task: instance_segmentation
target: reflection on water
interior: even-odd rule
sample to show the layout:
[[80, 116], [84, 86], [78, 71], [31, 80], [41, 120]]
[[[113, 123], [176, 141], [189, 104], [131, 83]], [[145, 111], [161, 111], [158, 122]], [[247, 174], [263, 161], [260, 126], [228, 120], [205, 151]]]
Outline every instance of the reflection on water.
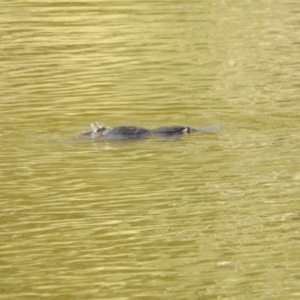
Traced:
[[[299, 63], [298, 7], [296, 2], [237, 1], [174, 1], [163, 3], [106, 1], [21, 3], [2, 0], [0, 36], [1, 149], [0, 176], [1, 201], [0, 290], [2, 299], [78, 298], [83, 299], [254, 299], [299, 299], [298, 277], [299, 179], [299, 115], [298, 111]], [[89, 130], [89, 123], [98, 121], [112, 127], [121, 124], [155, 128], [166, 125], [185, 125], [197, 127], [221, 124], [222, 131], [202, 132], [173, 139], [157, 138], [129, 141], [101, 141], [77, 139], [78, 134]]]

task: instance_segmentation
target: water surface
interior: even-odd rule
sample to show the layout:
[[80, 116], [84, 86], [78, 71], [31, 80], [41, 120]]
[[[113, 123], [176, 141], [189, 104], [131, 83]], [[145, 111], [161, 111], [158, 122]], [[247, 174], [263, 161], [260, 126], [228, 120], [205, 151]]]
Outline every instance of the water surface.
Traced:
[[[297, 1], [170, 1], [166, 3], [138, 1], [87, 1], [81, 2], [59, 1], [25, 2], [1, 0], [0, 53], [0, 106], [1, 116], [0, 207], [1, 213], [0, 232], [0, 299], [288, 299], [299, 299], [299, 282], [299, 145], [299, 9]], [[123, 124], [154, 128], [167, 125], [207, 126], [217, 124], [223, 128], [217, 132], [186, 135], [176, 139], [155, 138], [137, 141], [98, 141], [74, 139], [78, 134], [89, 130], [89, 123], [98, 121], [109, 127]]]

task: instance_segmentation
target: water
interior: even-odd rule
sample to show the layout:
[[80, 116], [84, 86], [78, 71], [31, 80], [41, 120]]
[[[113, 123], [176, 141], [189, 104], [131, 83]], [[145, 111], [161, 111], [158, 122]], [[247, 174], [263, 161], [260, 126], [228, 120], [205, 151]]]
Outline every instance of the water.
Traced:
[[[165, 3], [131, 1], [39, 2], [2, 1], [0, 36], [0, 109], [1, 113], [0, 210], [0, 299], [274, 299], [299, 299], [299, 279], [299, 145], [299, 9], [296, 1], [176, 1]], [[221, 125], [222, 131], [185, 135], [177, 139], [154, 138], [140, 141], [96, 141], [75, 139], [78, 134], [89, 130], [89, 124], [98, 121], [109, 127], [123, 124], [154, 128], [167, 125], [187, 125], [193, 127]]]

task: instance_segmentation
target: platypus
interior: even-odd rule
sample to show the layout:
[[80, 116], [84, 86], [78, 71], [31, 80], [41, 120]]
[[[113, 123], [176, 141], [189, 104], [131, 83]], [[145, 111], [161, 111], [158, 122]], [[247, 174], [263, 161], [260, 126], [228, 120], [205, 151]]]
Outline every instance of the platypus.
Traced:
[[101, 137], [109, 139], [126, 139], [141, 138], [146, 137], [150, 135], [151, 131], [145, 128], [132, 126], [120, 126], [109, 128], [107, 128], [101, 125], [97, 125], [91, 124], [92, 130], [83, 134], [83, 136], [89, 136], [93, 138], [99, 138]]
[[84, 136], [94, 138], [100, 138], [102, 137], [108, 139], [129, 139], [146, 138], [151, 135], [161, 136], [168, 137], [180, 135], [184, 134], [188, 134], [200, 131], [215, 131], [221, 128], [218, 126], [205, 127], [197, 129], [192, 128], [187, 126], [171, 126], [163, 127], [156, 129], [147, 129], [142, 127], [128, 126], [120, 126], [109, 128], [107, 128], [102, 125], [97, 125], [91, 124], [92, 130], [81, 135]]

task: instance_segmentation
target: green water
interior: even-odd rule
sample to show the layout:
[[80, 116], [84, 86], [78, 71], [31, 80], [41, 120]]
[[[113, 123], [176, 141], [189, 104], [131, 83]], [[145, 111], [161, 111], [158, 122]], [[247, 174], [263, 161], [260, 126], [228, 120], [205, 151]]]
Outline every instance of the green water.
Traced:
[[[275, 299], [300, 299], [299, 234], [300, 163], [299, 110], [299, 6], [297, 1], [171, 1], [167, 2], [123, 1], [1, 1], [0, 46], [0, 144], [0, 299]], [[154, 128], [166, 125], [187, 125], [193, 127], [220, 125], [222, 130], [211, 133], [199, 133], [175, 139], [156, 138], [138, 141], [109, 142], [73, 139], [76, 135], [89, 130], [90, 123], [100, 121], [106, 126], [131, 125]]]

